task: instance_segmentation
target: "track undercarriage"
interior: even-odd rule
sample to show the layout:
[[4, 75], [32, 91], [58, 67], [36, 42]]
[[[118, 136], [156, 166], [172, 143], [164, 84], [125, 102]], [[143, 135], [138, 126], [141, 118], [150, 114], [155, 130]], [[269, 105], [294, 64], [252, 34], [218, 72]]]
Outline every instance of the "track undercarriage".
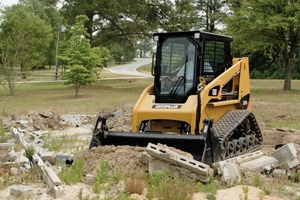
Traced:
[[94, 130], [93, 137], [91, 141], [90, 148], [102, 145], [120, 145], [143, 146], [147, 146], [149, 142], [157, 144], [158, 143], [165, 144], [182, 150], [191, 153], [195, 159], [208, 164], [211, 164], [218, 161], [231, 158], [258, 150], [261, 146], [262, 140], [262, 135], [254, 116], [249, 110], [233, 110], [224, 115], [219, 121], [212, 125], [212, 120], [205, 120], [202, 132], [196, 135], [172, 134], [152, 132], [143, 133], [121, 132], [110, 132], [106, 125], [106, 120], [112, 116], [99, 117], [96, 126]]
[[215, 123], [212, 129], [214, 136], [217, 138], [219, 147], [215, 150], [217, 151], [216, 155], [220, 155], [220, 159], [223, 160], [231, 158], [255, 151], [261, 148], [263, 137], [262, 139], [262, 134], [255, 118], [253, 114], [248, 110], [233, 110], [224, 115], [217, 123]]

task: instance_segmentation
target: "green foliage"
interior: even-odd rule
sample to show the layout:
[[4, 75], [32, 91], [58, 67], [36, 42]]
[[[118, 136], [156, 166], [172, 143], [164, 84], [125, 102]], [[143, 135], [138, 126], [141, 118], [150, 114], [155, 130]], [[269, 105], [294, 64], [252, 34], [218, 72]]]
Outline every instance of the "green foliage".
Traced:
[[263, 182], [260, 177], [259, 175], [255, 175], [253, 178], [253, 182], [255, 187], [257, 187], [261, 188], [263, 186]]
[[98, 47], [91, 49], [90, 40], [86, 38], [87, 34], [85, 29], [84, 24], [88, 18], [84, 15], [78, 15], [76, 18], [76, 25], [70, 31], [71, 37], [67, 40], [62, 43], [62, 52], [59, 57], [62, 62], [68, 66], [69, 71], [66, 73], [65, 78], [67, 81], [64, 83], [67, 85], [74, 85], [75, 89], [75, 96], [78, 97], [79, 88], [83, 85], [90, 84], [95, 81], [95, 75], [98, 73], [94, 73], [95, 71], [100, 72], [104, 64], [108, 62], [110, 59], [109, 53], [107, 49]]
[[163, 171], [157, 171], [150, 179], [149, 185], [148, 188], [149, 192], [147, 194], [147, 198], [150, 199], [156, 198], [161, 199], [184, 200], [192, 199], [195, 191], [195, 185], [179, 178], [173, 178], [171, 177], [169, 172]]
[[134, 199], [129, 197], [124, 191], [121, 191], [118, 196], [118, 199], [123, 200], [134, 200]]
[[103, 184], [108, 182], [109, 178], [108, 171], [109, 173], [109, 165], [108, 161], [104, 160], [106, 161], [101, 161], [99, 169], [97, 171], [97, 176], [96, 176], [92, 187], [94, 192], [99, 194], [102, 188]]
[[249, 195], [248, 197], [249, 192], [249, 188], [247, 186], [243, 186], [243, 188], [242, 188], [244, 196], [239, 199], [244, 200], [249, 200]]
[[216, 199], [217, 191], [219, 188], [212, 179], [209, 183], [205, 184], [199, 182], [197, 185], [197, 190], [198, 192], [202, 192], [206, 194], [206, 198], [209, 200], [214, 200]]
[[[109, 190], [110, 190], [113, 184], [118, 184], [121, 179], [123, 178], [123, 174], [121, 170], [122, 169], [118, 167], [112, 168], [107, 160], [102, 160], [98, 169], [97, 170], [97, 174], [94, 180], [92, 187], [93, 192], [100, 194], [100, 192], [104, 192], [105, 193]], [[126, 197], [121, 194], [120, 195], [125, 198]], [[105, 198], [109, 198], [109, 195], [108, 197]]]
[[122, 44], [123, 45], [117, 44], [113, 44], [111, 48], [111, 53], [116, 63], [121, 63], [128, 62], [132, 61], [135, 56], [135, 49], [131, 46], [126, 46]]
[[291, 181], [296, 182], [300, 182], [300, 171], [296, 172], [295, 172], [291, 174], [290, 179]]
[[56, 7], [58, 0], [21, 0], [20, 2], [32, 12], [34, 13], [42, 19], [47, 24], [51, 26], [51, 33], [53, 38], [48, 46], [48, 48], [45, 52], [45, 58], [46, 58], [45, 62], [40, 64], [42, 65], [40, 66], [32, 66], [36, 69], [38, 67], [44, 67], [44, 64], [48, 64], [50, 66], [49, 67], [54, 64], [55, 60], [56, 52], [56, 47], [58, 36], [58, 31], [61, 25], [61, 17], [59, 11]]
[[[283, 90], [291, 90], [291, 84], [293, 60], [299, 50], [300, 38], [300, 24], [297, 22], [300, 18], [300, 3], [296, 1], [287, 3], [286, 1], [273, 1], [245, 0], [243, 3], [237, 4], [231, 2], [231, 8], [234, 12], [228, 18], [227, 23], [228, 33], [235, 36], [233, 45], [235, 48], [235, 54], [239, 55], [248, 56], [254, 53], [260, 53], [266, 60], [271, 62], [273, 64], [266, 64], [262, 66], [266, 67], [261, 71], [268, 70], [270, 67], [276, 70], [282, 68], [284, 80]], [[259, 60], [256, 58], [252, 60], [254, 64], [252, 65], [260, 66], [255, 63]], [[277, 68], [273, 67], [276, 62]]]
[[82, 66], [76, 65], [71, 67], [70, 66], [70, 71], [68, 71], [65, 75], [66, 82], [63, 84], [68, 85], [74, 85], [75, 91], [75, 95], [77, 98], [79, 90], [82, 85], [90, 84], [95, 81], [95, 79], [94, 77], [88, 69]]
[[7, 136], [7, 133], [10, 131], [6, 128], [4, 128], [1, 117], [0, 118], [0, 142], [4, 142], [10, 138], [11, 137]]
[[75, 184], [81, 181], [81, 180], [83, 176], [83, 171], [84, 161], [82, 160], [75, 160], [71, 166], [63, 166], [61, 171], [59, 175], [62, 180], [63, 181], [67, 184], [69, 185], [71, 184]]
[[31, 166], [33, 163], [33, 155], [34, 155], [36, 151], [34, 147], [32, 146], [30, 146], [26, 148], [24, 154], [24, 156], [28, 158], [30, 162]]
[[48, 149], [50, 151], [56, 151], [54, 152], [60, 151], [64, 143], [64, 141], [62, 140], [53, 139], [49, 142], [45, 143], [44, 147]]
[[123, 173], [120, 167], [116, 167], [118, 168], [114, 168], [112, 171], [112, 179], [113, 183], [118, 183], [121, 179], [123, 175]]
[[0, 58], [1, 62], [0, 67], [0, 83], [2, 79], [3, 85], [9, 89], [10, 95], [14, 95], [16, 88], [16, 82], [21, 79], [26, 78], [29, 72], [32, 67], [42, 63], [46, 60], [45, 55], [51, 40], [52, 40], [51, 27], [47, 24], [29, 9], [21, 4], [18, 4], [10, 7], [7, 7], [3, 13], [3, 19], [0, 26]]

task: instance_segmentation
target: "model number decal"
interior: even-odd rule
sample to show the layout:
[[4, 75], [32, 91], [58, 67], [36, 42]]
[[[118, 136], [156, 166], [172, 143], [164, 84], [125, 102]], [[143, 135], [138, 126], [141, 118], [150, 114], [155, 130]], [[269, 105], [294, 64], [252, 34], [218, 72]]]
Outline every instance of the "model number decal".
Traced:
[[247, 106], [248, 105], [248, 101], [246, 100], [245, 99], [242, 103], [243, 106]]
[[156, 104], [151, 107], [154, 109], [180, 109], [182, 105], [170, 104], [172, 105], [166, 104]]

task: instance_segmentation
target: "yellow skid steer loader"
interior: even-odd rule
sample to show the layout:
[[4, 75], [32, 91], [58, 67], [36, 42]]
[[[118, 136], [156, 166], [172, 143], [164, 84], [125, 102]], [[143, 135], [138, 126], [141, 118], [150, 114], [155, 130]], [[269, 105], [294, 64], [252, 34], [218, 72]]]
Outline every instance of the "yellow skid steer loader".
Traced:
[[132, 117], [132, 132], [115, 132], [108, 130], [106, 122], [113, 114], [99, 116], [93, 132], [90, 148], [101, 145], [122, 145], [145, 146], [150, 142], [165, 144], [182, 150], [191, 153], [195, 159], [208, 164], [254, 151], [260, 148], [262, 144], [262, 134], [255, 118], [250, 109], [250, 89], [249, 66], [248, 58], [232, 58], [230, 46], [233, 37], [197, 31], [157, 33], [152, 36], [157, 43], [156, 53], [152, 56], [152, 74], [154, 78], [154, 84], [150, 85], [143, 91], [134, 107]]

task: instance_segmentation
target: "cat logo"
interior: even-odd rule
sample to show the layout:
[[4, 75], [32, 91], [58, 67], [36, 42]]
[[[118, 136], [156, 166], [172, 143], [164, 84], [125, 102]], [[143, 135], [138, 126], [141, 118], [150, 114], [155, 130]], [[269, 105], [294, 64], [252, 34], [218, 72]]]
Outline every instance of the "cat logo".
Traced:
[[218, 90], [219, 89], [212, 89], [212, 94], [213, 96], [217, 96]]
[[171, 104], [172, 105], [166, 104], [156, 104], [151, 107], [154, 109], [180, 109], [181, 107], [181, 105]]

